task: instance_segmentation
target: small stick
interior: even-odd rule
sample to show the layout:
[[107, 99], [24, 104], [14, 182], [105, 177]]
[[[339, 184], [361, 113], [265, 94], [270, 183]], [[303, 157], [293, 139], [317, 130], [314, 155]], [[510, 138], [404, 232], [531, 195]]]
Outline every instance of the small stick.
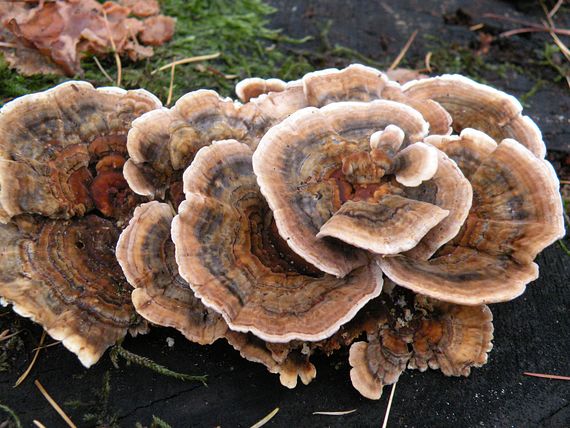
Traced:
[[166, 102], [166, 106], [169, 106], [172, 100], [175, 71], [176, 65], [175, 63], [172, 63], [171, 70], [170, 82], [169, 86], [169, 90]]
[[37, 420], [33, 420], [34, 425], [38, 427], [39, 428], [46, 428], [46, 426], [39, 421]]
[[102, 66], [96, 56], [94, 56], [93, 59], [99, 69], [103, 74], [110, 82], [114, 84], [114, 81], [104, 68]]
[[14, 386], [15, 389], [17, 387], [25, 380], [32, 369], [37, 359], [42, 345], [45, 339], [46, 335], [46, 331], [44, 330], [40, 339], [39, 343], [32, 360], [30, 364], [24, 373], [19, 377]]
[[[482, 16], [484, 17], [497, 20], [502, 20], [523, 25], [524, 25], [526, 30], [533, 29], [531, 30], [538, 31], [548, 32], [552, 30], [545, 26], [540, 25], [532, 22], [511, 18], [489, 13], [487, 13]], [[553, 31], [558, 34], [565, 35], [570, 35], [570, 30], [566, 29], [562, 29], [554, 28]], [[518, 31], [516, 30], [510, 30], [513, 31]]]
[[336, 416], [340, 416], [347, 415], [353, 413], [357, 411], [357, 409], [351, 409], [353, 410], [343, 411], [330, 411], [332, 412], [324, 411], [320, 411], [314, 412], [311, 414], [316, 415], [321, 415]]
[[563, 184], [570, 184], [570, 181], [566, 180], [560, 180], [560, 183]]
[[279, 407], [276, 408], [266, 416], [256, 423], [249, 428], [260, 428], [270, 421], [278, 412], [279, 411]]
[[483, 23], [480, 23], [473, 25], [470, 27], [469, 28], [470, 31], [476, 31], [483, 28], [484, 26], [484, 24]]
[[15, 44], [3, 42], [0, 42], [0, 47], [11, 48], [17, 48], [19, 47]]
[[527, 372], [522, 373], [527, 376], [531, 376], [534, 377], [552, 379], [570, 381], [570, 376], [563, 376], [557, 375], [543, 374]]
[[415, 30], [410, 37], [396, 58], [393, 62], [388, 69], [388, 71], [392, 71], [393, 70], [398, 66], [404, 57], [414, 40], [417, 35], [418, 31], [419, 30]]
[[37, 378], [34, 382], [36, 386], [49, 403], [51, 405], [67, 424], [71, 428], [77, 428], [76, 426], [55, 401], [48, 393]]
[[392, 385], [392, 387], [387, 407], [383, 423], [382, 428], [386, 428], [387, 426], [389, 416], [395, 391], [397, 382]]
[[165, 65], [151, 72], [151, 75], [153, 75], [160, 71], [162, 71], [171, 68], [173, 64], [174, 66], [190, 63], [204, 61], [217, 58], [222, 54], [218, 51], [217, 53], [199, 56], [191, 57], [180, 60], [175, 61], [171, 63]]

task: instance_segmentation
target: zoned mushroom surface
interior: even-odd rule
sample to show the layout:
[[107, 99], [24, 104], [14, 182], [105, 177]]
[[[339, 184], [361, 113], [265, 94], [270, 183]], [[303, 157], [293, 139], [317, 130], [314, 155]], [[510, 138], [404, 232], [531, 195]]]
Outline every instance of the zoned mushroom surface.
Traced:
[[[556, 240], [564, 236], [563, 209], [558, 190], [558, 180], [551, 165], [546, 161], [536, 157], [525, 147], [513, 140], [506, 139], [493, 149], [488, 136], [468, 130], [459, 137], [433, 138], [433, 143], [464, 167], [473, 188], [473, 204], [465, 222], [456, 238], [444, 247], [430, 260], [420, 260], [404, 256], [385, 257], [379, 261], [385, 274], [398, 284], [434, 298], [460, 304], [478, 304], [511, 300], [523, 293], [526, 285], [538, 276], [538, 266], [532, 262], [538, 253]], [[458, 143], [465, 139], [459, 150]], [[473, 165], [480, 160], [478, 168]]]
[[445, 303], [419, 295], [397, 292], [395, 296], [381, 295], [388, 309], [388, 323], [378, 325], [378, 330], [368, 334], [367, 342], [355, 342], [350, 349], [349, 362], [352, 367], [350, 375], [353, 386], [364, 396], [370, 399], [380, 399], [383, 386], [395, 383], [406, 367], [423, 371], [428, 368], [439, 369], [447, 376], [468, 376], [472, 367], [480, 367], [487, 362], [488, 352], [492, 349], [493, 329], [491, 312], [487, 306], [463, 306]]
[[287, 342], [294, 339], [316, 341], [329, 337], [343, 324], [349, 321], [366, 302], [381, 293], [382, 277], [375, 263], [365, 263], [345, 278], [338, 279], [320, 272], [290, 251], [275, 229], [271, 212], [257, 185], [251, 162], [252, 151], [246, 145], [231, 140], [216, 143], [199, 151], [191, 166], [184, 172], [184, 189], [187, 199], [181, 204], [172, 226], [172, 236], [176, 249], [176, 257], [180, 273], [204, 304], [220, 312], [232, 330], [252, 333], [264, 340], [272, 342]]
[[512, 96], [486, 85], [480, 84], [466, 77], [459, 75], [444, 75], [436, 77], [409, 82], [402, 86], [403, 93], [415, 100], [434, 100], [446, 109], [452, 117], [454, 131], [458, 133], [465, 128], [474, 128], [487, 134], [498, 142], [506, 138], [512, 138], [527, 148], [537, 157], [544, 158], [547, 151], [540, 131], [534, 122], [527, 116], [522, 116], [522, 107], [518, 100]]
[[[365, 103], [346, 102], [334, 103], [320, 109], [308, 108], [295, 113], [268, 131], [260, 143], [253, 157], [254, 168], [261, 190], [273, 212], [279, 232], [293, 250], [321, 270], [342, 277], [363, 262], [364, 252], [341, 242], [316, 236], [332, 236], [373, 251], [373, 243], [378, 244], [376, 250], [389, 254], [411, 248], [447, 214], [450, 219], [434, 237], [433, 251], [453, 237], [457, 232], [471, 205], [471, 188], [461, 172], [443, 153], [431, 146], [414, 142], [421, 141], [427, 132], [427, 124], [418, 112], [402, 104], [384, 100]], [[400, 210], [417, 209], [417, 213], [409, 216], [410, 225], [417, 226], [413, 242], [409, 242], [408, 229], [394, 216]], [[381, 198], [385, 195], [399, 195], [406, 199], [398, 205], [383, 203]], [[419, 215], [425, 205], [406, 202], [407, 198], [436, 205]], [[382, 249], [379, 245], [383, 239], [399, 237], [407, 242], [391, 242]], [[351, 236], [346, 225], [350, 214], [358, 219], [350, 221], [351, 227], [358, 227], [359, 231]], [[387, 212], [392, 221], [387, 223], [382, 212]], [[416, 188], [402, 186], [398, 180], [410, 185], [420, 186]], [[383, 208], [365, 205], [382, 203]], [[401, 144], [405, 149], [394, 155]], [[375, 211], [377, 219], [369, 220]], [[366, 216], [367, 222], [357, 221]]]
[[[108, 217], [120, 214], [112, 210], [137, 202], [129, 200], [130, 191], [121, 174], [122, 164], [126, 155], [126, 134], [132, 120], [145, 112], [161, 106], [157, 98], [143, 90], [127, 91], [117, 88], [103, 88], [95, 89], [88, 83], [71, 81], [44, 92], [23, 96], [5, 105], [0, 111], [0, 202], [3, 222], [16, 215], [23, 213], [35, 213], [54, 218], [69, 218], [75, 215], [81, 215], [96, 207]], [[109, 186], [113, 188], [113, 192], [108, 191]]]
[[114, 250], [121, 226], [127, 220], [140, 199], [131, 192], [122, 176], [122, 169], [126, 155], [126, 134], [132, 120], [143, 113], [161, 105], [157, 98], [145, 91], [127, 91], [117, 88], [94, 88], [86, 82], [67, 82], [45, 92], [25, 96], [5, 105], [0, 113], [0, 203], [3, 222], [11, 222], [1, 227], [6, 244], [0, 265], [0, 298], [13, 305], [15, 311], [40, 323], [49, 334], [77, 355], [85, 367], [94, 364], [108, 347], [121, 338], [140, 321], [130, 302], [130, 289], [116, 261]]
[[211, 344], [226, 333], [227, 325], [218, 313], [205, 307], [195, 296], [187, 282], [179, 276], [174, 254], [174, 245], [170, 237], [170, 227], [174, 215], [171, 207], [167, 204], [156, 202], [150, 202], [137, 207], [132, 218], [118, 240], [116, 252], [117, 259], [128, 281], [134, 288], [131, 297], [136, 311], [147, 320], [158, 325], [175, 328], [183, 333], [189, 340], [202, 344]]
[[131, 325], [135, 313], [130, 301], [129, 285], [121, 274], [113, 250], [120, 231], [111, 222], [92, 214], [79, 219], [65, 220], [51, 220], [28, 217], [20, 217], [15, 224], [0, 225], [0, 235], [4, 248], [0, 255], [0, 295], [4, 301], [13, 304], [14, 311], [42, 325], [48, 334], [56, 340], [61, 340], [64, 346], [77, 355], [83, 365], [89, 367], [99, 359], [106, 349], [124, 336]]

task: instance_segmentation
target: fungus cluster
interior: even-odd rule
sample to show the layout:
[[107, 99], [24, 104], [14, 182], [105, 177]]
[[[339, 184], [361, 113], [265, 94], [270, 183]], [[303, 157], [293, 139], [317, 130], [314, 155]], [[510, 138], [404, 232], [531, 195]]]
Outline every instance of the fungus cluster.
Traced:
[[49, 334], [61, 340], [87, 366], [96, 361], [107, 347], [136, 325], [135, 313], [153, 324], [176, 328], [191, 341], [206, 345], [223, 338], [246, 359], [264, 364], [288, 388], [315, 379], [316, 369], [309, 359], [314, 352], [329, 353], [350, 346], [351, 381], [363, 396], [378, 400], [384, 385], [395, 383], [405, 368], [439, 369], [447, 376], [468, 376], [471, 368], [483, 365], [492, 346], [492, 315], [486, 304], [507, 301], [519, 296], [538, 275], [535, 255], [565, 233], [557, 177], [547, 160], [540, 132], [513, 97], [460, 76], [440, 76], [399, 84], [378, 70], [354, 64], [342, 70], [316, 71], [295, 82], [254, 78], [241, 81], [235, 89], [243, 104], [206, 89], [185, 94], [171, 109], [162, 108], [154, 97], [143, 91], [96, 90], [78, 81], [7, 104], [0, 113], [0, 210], [5, 247], [1, 254], [0, 296], [20, 313], [41, 323]]

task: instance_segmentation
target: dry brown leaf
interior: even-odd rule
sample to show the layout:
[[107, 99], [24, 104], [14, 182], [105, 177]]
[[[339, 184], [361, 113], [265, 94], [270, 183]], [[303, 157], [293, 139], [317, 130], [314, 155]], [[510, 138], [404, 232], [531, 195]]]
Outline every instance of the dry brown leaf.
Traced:
[[176, 20], [174, 18], [162, 15], [144, 19], [144, 27], [140, 35], [140, 39], [144, 44], [158, 46], [168, 41], [173, 37], [174, 33]]
[[157, 0], [119, 0], [120, 4], [130, 9], [132, 15], [139, 17], [147, 17], [159, 14], [160, 12], [160, 7]]

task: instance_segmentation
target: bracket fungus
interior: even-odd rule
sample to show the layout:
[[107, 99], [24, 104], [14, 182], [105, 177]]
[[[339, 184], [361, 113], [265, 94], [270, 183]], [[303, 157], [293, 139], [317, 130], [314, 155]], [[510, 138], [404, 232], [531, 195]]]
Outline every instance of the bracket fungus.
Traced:
[[491, 310], [486, 306], [464, 306], [441, 302], [421, 295], [411, 295], [396, 287], [391, 294], [383, 294], [383, 299], [388, 315], [387, 322], [378, 324], [376, 331], [367, 334], [367, 341], [355, 342], [350, 349], [349, 362], [352, 368], [350, 374], [353, 386], [364, 396], [370, 399], [380, 399], [383, 386], [395, 383], [406, 368], [417, 369], [424, 372], [427, 368], [440, 369], [445, 376], [468, 376], [472, 367], [480, 367], [487, 362], [488, 354], [492, 348], [493, 330]]
[[461, 76], [443, 76], [399, 83], [372, 67], [355, 66], [312, 72], [295, 81], [253, 78], [240, 82], [235, 89], [243, 104], [209, 90], [198, 90], [185, 95], [169, 110], [148, 92], [92, 87], [84, 82], [69, 82], [42, 93], [23, 97], [6, 105], [0, 112], [0, 234], [5, 244], [0, 256], [0, 297], [19, 313], [41, 323], [47, 332], [77, 354], [84, 365], [92, 365], [111, 344], [137, 328], [136, 313], [153, 324], [179, 329], [190, 341], [208, 345], [223, 337], [246, 359], [264, 364], [288, 388], [314, 380], [317, 369], [309, 359], [316, 351], [327, 355], [350, 345], [351, 382], [364, 397], [379, 399], [384, 385], [394, 383], [406, 368], [439, 369], [447, 376], [464, 376], [487, 361], [494, 329], [488, 304], [513, 299], [537, 276], [536, 254], [564, 234], [563, 213], [556, 175], [544, 157], [545, 149], [540, 132], [513, 97]]
[[82, 363], [88, 367], [96, 362], [107, 348], [123, 337], [129, 328], [136, 334], [138, 318], [130, 302], [130, 290], [117, 262], [114, 251], [121, 225], [140, 201], [129, 189], [121, 173], [126, 156], [126, 134], [132, 120], [143, 113], [160, 106], [158, 99], [144, 90], [128, 91], [117, 88], [94, 88], [86, 82], [67, 82], [45, 92], [24, 96], [5, 105], [0, 112], [0, 189], [1, 221], [0, 232], [4, 237], [5, 246], [0, 256], [0, 296], [4, 302], [12, 304], [15, 311], [41, 324], [49, 334], [77, 355]]
[[343, 324], [350, 320], [365, 303], [380, 293], [383, 281], [375, 262], [367, 263], [341, 279], [320, 272], [291, 251], [275, 230], [273, 215], [260, 191], [253, 173], [250, 147], [233, 140], [219, 141], [199, 151], [190, 167], [184, 172], [184, 189], [186, 198], [182, 203], [172, 225], [172, 234], [180, 273], [203, 303], [221, 313], [232, 330], [253, 333], [261, 339], [272, 342], [286, 342], [294, 339], [316, 341], [329, 337]]

